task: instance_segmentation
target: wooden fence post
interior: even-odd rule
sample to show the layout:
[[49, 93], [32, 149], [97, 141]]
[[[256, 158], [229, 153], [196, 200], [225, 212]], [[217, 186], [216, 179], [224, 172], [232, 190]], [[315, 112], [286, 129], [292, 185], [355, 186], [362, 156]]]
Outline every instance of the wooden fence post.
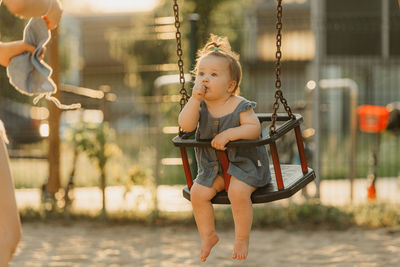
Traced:
[[[53, 196], [59, 190], [60, 186], [60, 148], [59, 125], [59, 120], [61, 112], [59, 108], [57, 108], [55, 104], [49, 101], [49, 140], [48, 155], [49, 173], [48, 182], [46, 188], [47, 193]], [[47, 56], [49, 65], [53, 68], [52, 78], [58, 88], [57, 92], [54, 96], [60, 99], [59, 80], [59, 57], [58, 46], [59, 42], [58, 37], [58, 30], [56, 29], [52, 31], [52, 38], [48, 46]]]

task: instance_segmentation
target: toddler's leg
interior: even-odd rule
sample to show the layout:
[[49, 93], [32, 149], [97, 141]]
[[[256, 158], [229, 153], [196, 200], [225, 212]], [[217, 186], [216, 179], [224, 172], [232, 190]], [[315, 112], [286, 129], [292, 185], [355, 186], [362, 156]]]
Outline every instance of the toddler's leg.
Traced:
[[253, 212], [252, 203], [250, 198], [252, 193], [256, 188], [249, 185], [243, 182], [232, 176], [231, 179], [228, 194], [231, 205], [235, 227], [235, 241], [234, 248], [232, 256], [233, 259], [241, 260], [245, 260], [248, 254], [249, 238], [253, 217]]
[[204, 262], [208, 256], [211, 250], [219, 240], [217, 235], [215, 231], [214, 216], [214, 210], [210, 200], [215, 196], [217, 192], [221, 191], [224, 187], [224, 183], [222, 177], [217, 176], [211, 188], [195, 183], [194, 184], [191, 189], [191, 202], [193, 207], [193, 211], [195, 219], [202, 241], [200, 256], [201, 260]]

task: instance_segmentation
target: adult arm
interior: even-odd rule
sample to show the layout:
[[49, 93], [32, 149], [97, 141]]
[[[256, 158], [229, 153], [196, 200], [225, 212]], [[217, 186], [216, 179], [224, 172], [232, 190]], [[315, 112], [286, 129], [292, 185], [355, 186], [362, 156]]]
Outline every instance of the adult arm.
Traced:
[[49, 29], [53, 29], [57, 27], [60, 21], [62, 14], [62, 6], [59, 0], [2, 0], [7, 7], [11, 13], [24, 17], [40, 17], [44, 16], [48, 25]]
[[23, 53], [28, 52], [33, 53], [35, 49], [35, 47], [22, 41], [13, 41], [15, 42], [0, 43], [0, 65], [7, 67], [10, 61], [13, 57]]

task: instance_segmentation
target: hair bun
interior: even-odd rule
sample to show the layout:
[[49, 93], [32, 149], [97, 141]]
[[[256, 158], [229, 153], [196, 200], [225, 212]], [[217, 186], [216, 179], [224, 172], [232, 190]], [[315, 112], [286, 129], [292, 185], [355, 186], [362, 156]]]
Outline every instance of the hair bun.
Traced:
[[199, 50], [198, 56], [206, 54], [212, 52], [217, 52], [226, 54], [230, 56], [235, 60], [239, 60], [239, 55], [232, 51], [231, 46], [227, 37], [215, 35], [216, 34], [210, 34], [210, 37], [203, 49]]

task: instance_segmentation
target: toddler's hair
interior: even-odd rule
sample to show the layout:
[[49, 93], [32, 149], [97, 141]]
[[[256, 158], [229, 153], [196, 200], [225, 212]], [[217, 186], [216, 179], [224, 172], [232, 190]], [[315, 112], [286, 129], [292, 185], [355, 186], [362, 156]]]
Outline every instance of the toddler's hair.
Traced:
[[210, 38], [204, 46], [203, 48], [199, 49], [197, 53], [196, 64], [192, 74], [196, 75], [198, 70], [200, 59], [206, 56], [211, 55], [221, 57], [223, 57], [227, 59], [229, 65], [229, 69], [232, 80], [236, 82], [236, 85], [232, 93], [234, 95], [239, 95], [240, 91], [240, 87], [239, 87], [242, 77], [242, 72], [241, 65], [239, 61], [239, 55], [231, 50], [231, 47], [227, 37], [217, 36], [219, 35], [210, 34]]

